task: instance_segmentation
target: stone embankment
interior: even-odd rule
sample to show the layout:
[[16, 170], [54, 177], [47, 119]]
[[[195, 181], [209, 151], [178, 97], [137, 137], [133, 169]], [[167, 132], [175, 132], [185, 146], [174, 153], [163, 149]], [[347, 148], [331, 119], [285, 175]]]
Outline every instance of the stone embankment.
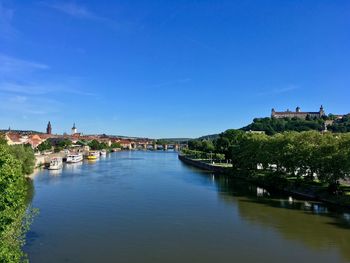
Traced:
[[228, 174], [232, 169], [228, 167], [225, 167], [213, 164], [206, 163], [201, 161], [192, 159], [183, 155], [179, 154], [178, 157], [181, 161], [190, 165], [198, 168], [201, 169], [217, 173], [224, 173]]

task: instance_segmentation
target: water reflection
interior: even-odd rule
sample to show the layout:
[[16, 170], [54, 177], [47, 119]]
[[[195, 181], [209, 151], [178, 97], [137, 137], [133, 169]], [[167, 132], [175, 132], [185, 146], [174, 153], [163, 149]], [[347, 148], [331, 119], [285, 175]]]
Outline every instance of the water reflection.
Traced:
[[60, 176], [62, 173], [62, 169], [58, 170], [47, 170], [49, 171], [49, 175], [52, 176]]
[[253, 224], [271, 228], [277, 231], [286, 238], [290, 240], [294, 240], [302, 242], [311, 248], [320, 250], [334, 248], [338, 249], [346, 261], [350, 261], [350, 213], [347, 211], [342, 211], [311, 200], [299, 200], [292, 196], [287, 196], [277, 193], [272, 193], [268, 195], [265, 189], [251, 185], [242, 181], [231, 179], [224, 177], [218, 177], [215, 181], [219, 190], [220, 196], [225, 202], [234, 203], [238, 206], [239, 215], [243, 219]]
[[175, 154], [159, 152], [122, 152], [110, 154], [104, 159], [92, 162], [85, 161], [76, 165], [65, 165], [60, 176], [51, 176], [48, 170], [41, 171], [34, 181], [36, 193], [33, 203], [42, 211], [34, 223], [27, 248], [32, 262], [128, 262], [147, 262], [151, 263], [164, 262], [276, 262], [341, 262], [350, 260], [350, 240], [349, 221], [350, 213], [346, 211], [339, 211], [312, 200], [302, 200], [291, 196], [285, 195], [228, 177], [214, 175], [182, 164]]

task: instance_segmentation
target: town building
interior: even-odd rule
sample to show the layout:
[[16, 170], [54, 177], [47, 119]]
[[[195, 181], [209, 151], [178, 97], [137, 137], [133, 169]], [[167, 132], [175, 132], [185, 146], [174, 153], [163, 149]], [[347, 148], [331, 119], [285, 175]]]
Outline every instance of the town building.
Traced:
[[71, 131], [72, 136], [73, 135], [77, 133], [77, 129], [75, 125], [75, 123], [74, 123], [72, 128]]
[[302, 112], [300, 107], [297, 107], [295, 111], [290, 111], [288, 108], [286, 111], [278, 112], [274, 110], [276, 109], [272, 109], [271, 114], [271, 118], [296, 118], [305, 119], [309, 117], [310, 118], [321, 118], [326, 115], [324, 109], [322, 105], [321, 104], [320, 110], [316, 112]]
[[47, 125], [46, 132], [46, 134], [52, 134], [52, 129], [50, 121], [49, 121]]

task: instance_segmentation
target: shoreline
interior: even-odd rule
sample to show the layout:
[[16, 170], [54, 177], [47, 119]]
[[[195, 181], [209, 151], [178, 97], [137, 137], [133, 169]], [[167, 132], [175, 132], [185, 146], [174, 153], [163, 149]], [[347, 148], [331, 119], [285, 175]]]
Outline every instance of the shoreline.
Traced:
[[256, 176], [249, 175], [245, 176], [234, 174], [233, 168], [224, 167], [220, 167], [189, 158], [183, 155], [178, 154], [178, 159], [183, 162], [189, 165], [200, 169], [233, 177], [239, 179], [244, 180], [257, 185], [261, 186], [265, 188], [269, 188], [286, 193], [320, 202], [322, 202], [328, 205], [334, 206], [345, 209], [350, 209], [350, 204], [347, 202], [338, 202], [330, 199], [330, 198], [320, 196], [318, 193], [314, 192], [310, 188], [308, 191], [298, 188], [294, 185], [290, 185], [289, 187], [283, 187], [279, 185], [274, 184], [265, 177], [261, 175], [256, 174]]

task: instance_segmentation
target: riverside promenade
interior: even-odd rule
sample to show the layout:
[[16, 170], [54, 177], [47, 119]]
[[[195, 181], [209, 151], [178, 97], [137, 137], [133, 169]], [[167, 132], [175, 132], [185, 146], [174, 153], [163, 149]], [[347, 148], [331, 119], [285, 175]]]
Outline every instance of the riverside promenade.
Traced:
[[231, 165], [223, 164], [217, 163], [219, 164], [212, 163], [208, 163], [201, 160], [192, 159], [182, 154], [178, 154], [178, 159], [185, 163], [198, 168], [201, 169], [217, 173], [220, 173], [229, 174], [232, 169], [232, 167]]
[[279, 191], [299, 197], [322, 202], [331, 205], [348, 209], [350, 209], [350, 204], [348, 198], [345, 196], [336, 196], [330, 195], [325, 192], [323, 188], [315, 186], [303, 185], [298, 186], [292, 183], [283, 184], [279, 184], [273, 181], [270, 181], [266, 176], [262, 176], [258, 174], [254, 176], [246, 174], [233, 173], [232, 166], [229, 167], [218, 164], [212, 164], [205, 162], [201, 160], [193, 159], [179, 153], [178, 157], [181, 161], [187, 164], [200, 169], [220, 174], [224, 174], [229, 175], [235, 178], [243, 180], [257, 185], [268, 189], [272, 189], [276, 191]]

